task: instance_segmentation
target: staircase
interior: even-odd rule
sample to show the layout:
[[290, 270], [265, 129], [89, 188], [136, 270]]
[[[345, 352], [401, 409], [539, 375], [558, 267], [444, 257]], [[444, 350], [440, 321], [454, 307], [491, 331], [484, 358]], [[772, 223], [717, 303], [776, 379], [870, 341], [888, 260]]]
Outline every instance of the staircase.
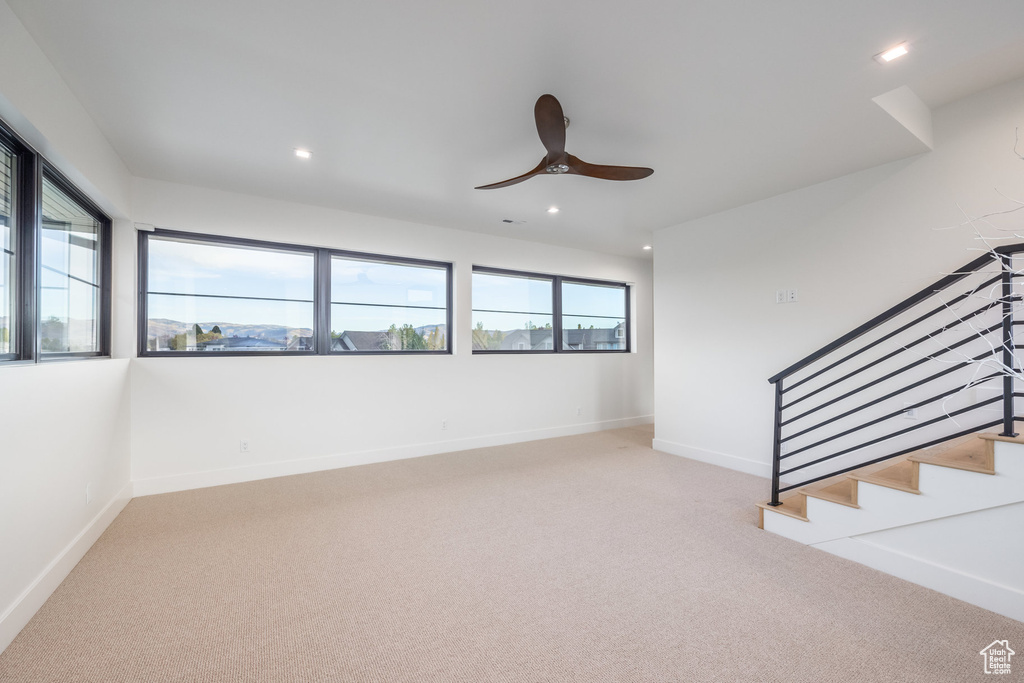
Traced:
[[1022, 412], [1015, 380], [1024, 377], [1013, 332], [1024, 322], [1014, 320], [1024, 274], [1014, 268], [1014, 258], [1024, 252], [1024, 243], [996, 248], [769, 379], [775, 386], [775, 422], [771, 499], [759, 505], [759, 527], [767, 531], [860, 562], [1024, 622], [1024, 439], [1015, 421]]
[[841, 476], [798, 489], [782, 500], [779, 506], [759, 502], [761, 528], [809, 545], [813, 545], [940, 518], [1017, 503], [1024, 502], [1024, 438], [1002, 436], [992, 433], [981, 433], [952, 441], [940, 447], [919, 451], [896, 462], [859, 469]]
[[[762, 529], [878, 569], [1024, 622], [1024, 586], [1011, 575], [1024, 576], [1024, 438], [980, 432], [885, 463], [857, 470], [798, 489], [781, 499], [781, 505], [758, 504]], [[999, 571], [965, 568], [942, 556], [974, 554], [973, 563], [1001, 563]], [[987, 531], [990, 524], [1000, 525], [1001, 529], [973, 542], [961, 537]], [[984, 549], [992, 545], [997, 552], [986, 556]]]

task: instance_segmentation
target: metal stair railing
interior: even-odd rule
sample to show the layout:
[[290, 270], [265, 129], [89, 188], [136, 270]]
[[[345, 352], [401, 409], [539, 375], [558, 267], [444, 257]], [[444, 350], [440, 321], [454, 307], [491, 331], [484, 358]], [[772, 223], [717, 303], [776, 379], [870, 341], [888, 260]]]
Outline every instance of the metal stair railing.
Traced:
[[[1024, 252], [1024, 243], [998, 247], [944, 277], [768, 379], [776, 387], [771, 502], [776, 507], [782, 493], [982, 430], [1002, 426], [1002, 435], [1014, 435], [1015, 401], [1014, 375], [1020, 371], [1015, 357], [1014, 328], [1024, 322], [1014, 322], [1014, 303], [1021, 300], [1014, 286], [1024, 284], [1024, 276], [1013, 269], [1013, 257]], [[928, 414], [927, 419], [917, 419], [918, 410]], [[914, 419], [913, 425], [898, 421], [903, 418]]]

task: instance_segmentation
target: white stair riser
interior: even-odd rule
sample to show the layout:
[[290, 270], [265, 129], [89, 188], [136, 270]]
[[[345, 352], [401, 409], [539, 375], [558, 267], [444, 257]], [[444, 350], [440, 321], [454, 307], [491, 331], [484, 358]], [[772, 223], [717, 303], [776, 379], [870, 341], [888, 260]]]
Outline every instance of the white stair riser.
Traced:
[[1002, 442], [995, 442], [995, 476], [922, 463], [919, 478], [920, 495], [858, 481], [858, 509], [811, 497], [807, 497], [807, 523], [768, 510], [764, 511], [764, 529], [806, 544], [814, 544], [953, 515], [1024, 501], [1024, 446]]

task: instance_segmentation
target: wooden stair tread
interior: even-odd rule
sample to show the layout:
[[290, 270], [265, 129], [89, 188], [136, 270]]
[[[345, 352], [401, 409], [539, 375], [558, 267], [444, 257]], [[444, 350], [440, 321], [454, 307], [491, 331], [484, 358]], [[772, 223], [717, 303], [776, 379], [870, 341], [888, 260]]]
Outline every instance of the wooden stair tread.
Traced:
[[909, 459], [881, 470], [868, 474], [850, 473], [850, 478], [855, 480], [878, 485], [914, 494], [920, 494], [917, 484], [917, 463]]
[[840, 481], [819, 485], [813, 485], [802, 488], [799, 490], [806, 495], [853, 508], [859, 508], [857, 501], [857, 486], [854, 480], [847, 477]]
[[1016, 437], [1003, 436], [997, 433], [983, 433], [977, 435], [979, 438], [992, 441], [998, 441], [1021, 444], [1024, 444], [1024, 428], [1018, 426], [1016, 430], [1021, 434]]
[[[806, 498], [801, 494], [786, 498], [781, 500], [779, 506], [772, 506], [768, 503], [756, 503], [757, 507], [762, 509], [762, 520], [763, 518], [763, 510], [768, 510], [803, 521], [808, 521], [806, 514]], [[763, 521], [761, 526], [763, 527]]]
[[758, 503], [760, 520], [759, 527], [764, 529], [764, 511], [767, 510], [807, 522], [807, 496], [858, 509], [858, 481], [919, 495], [919, 464], [923, 463], [985, 474], [994, 475], [994, 441], [1024, 444], [1024, 420], [1014, 424], [1019, 436], [1009, 437], [1000, 435], [1001, 427], [995, 427], [988, 431], [963, 436], [910, 454], [906, 454], [841, 475], [836, 475], [796, 490], [795, 494], [781, 500], [781, 505], [773, 507], [767, 503]]
[[948, 449], [935, 452], [927, 452], [911, 455], [908, 459], [912, 461], [991, 475], [995, 475], [992, 440], [974, 439]]

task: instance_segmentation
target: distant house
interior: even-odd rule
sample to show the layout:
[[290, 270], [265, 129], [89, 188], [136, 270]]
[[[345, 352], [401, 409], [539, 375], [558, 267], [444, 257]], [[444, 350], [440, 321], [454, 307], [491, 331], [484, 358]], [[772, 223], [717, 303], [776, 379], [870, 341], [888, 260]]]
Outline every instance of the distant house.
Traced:
[[[625, 324], [621, 323], [612, 328], [588, 329], [563, 329], [564, 347], [575, 350], [606, 350], [625, 349]], [[499, 349], [504, 350], [520, 351], [525, 350], [551, 350], [553, 341], [551, 329], [535, 329], [531, 330], [519, 329], [506, 332]]]
[[625, 323], [620, 323], [613, 328], [575, 329], [569, 329], [563, 330], [564, 340], [566, 347], [575, 350], [608, 350], [625, 349]]
[[515, 351], [530, 350], [553, 350], [553, 331], [549, 329], [518, 329], [506, 332], [498, 349]]
[[314, 351], [313, 336], [296, 336], [287, 344], [287, 351]]
[[347, 330], [332, 339], [331, 350], [343, 352], [348, 351], [366, 351], [387, 350], [395, 348], [396, 344], [387, 331], [351, 331]]
[[283, 342], [250, 337], [223, 337], [219, 339], [196, 343], [197, 351], [219, 352], [228, 351], [283, 351], [287, 349], [287, 345]]

